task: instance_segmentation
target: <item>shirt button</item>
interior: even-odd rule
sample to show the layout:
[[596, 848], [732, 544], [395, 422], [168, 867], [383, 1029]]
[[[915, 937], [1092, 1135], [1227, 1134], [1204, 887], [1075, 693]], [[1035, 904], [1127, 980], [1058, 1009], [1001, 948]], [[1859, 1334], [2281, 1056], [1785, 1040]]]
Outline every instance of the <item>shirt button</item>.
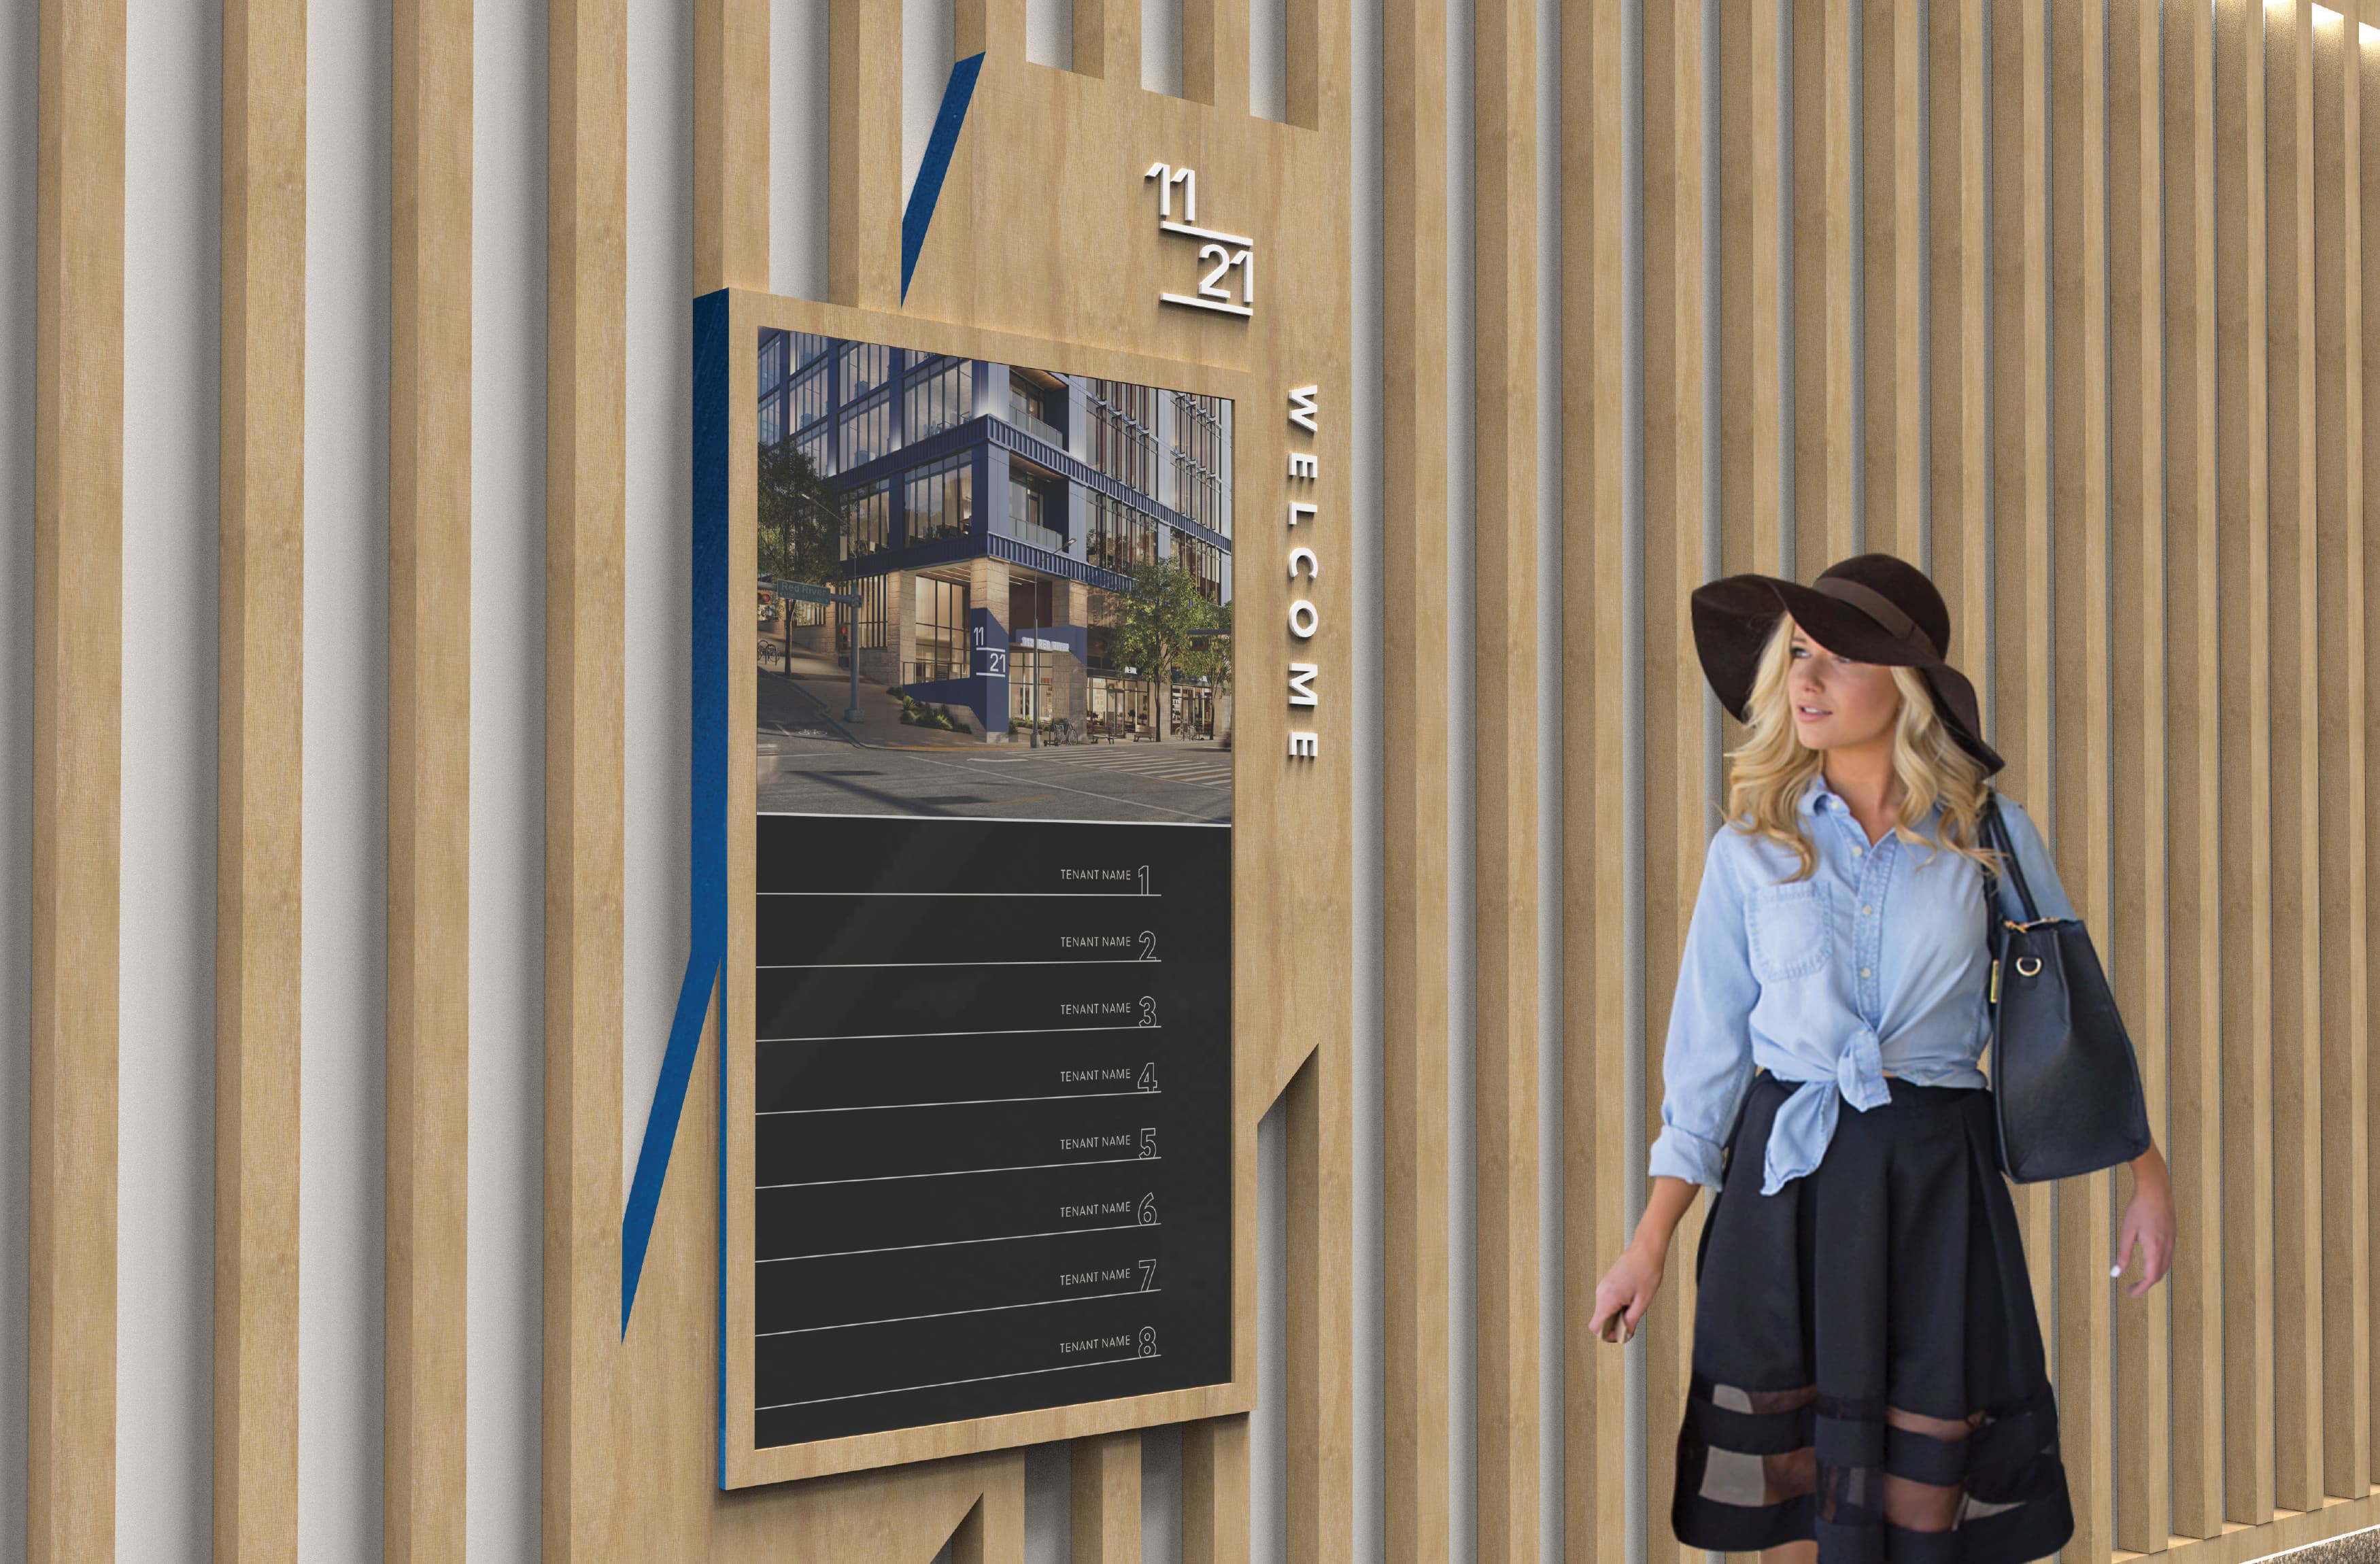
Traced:
[[1862, 912], [1863, 915], [1874, 915], [1874, 910], [1873, 905], [1863, 905]]
[[1860, 971], [1861, 977], [1864, 979], [1871, 976], [1871, 969], [1864, 966]]
[[1852, 855], [1855, 858], [1864, 857], [1864, 848], [1855, 847], [1852, 850]]

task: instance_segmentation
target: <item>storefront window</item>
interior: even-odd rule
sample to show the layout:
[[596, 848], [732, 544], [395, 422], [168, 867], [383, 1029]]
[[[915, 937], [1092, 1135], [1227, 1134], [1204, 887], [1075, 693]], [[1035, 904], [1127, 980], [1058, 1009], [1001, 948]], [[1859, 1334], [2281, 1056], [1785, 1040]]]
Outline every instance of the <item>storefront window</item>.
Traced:
[[908, 682], [920, 683], [965, 678], [968, 672], [968, 631], [969, 587], [964, 582], [922, 576], [913, 577], [916, 640], [916, 652]]

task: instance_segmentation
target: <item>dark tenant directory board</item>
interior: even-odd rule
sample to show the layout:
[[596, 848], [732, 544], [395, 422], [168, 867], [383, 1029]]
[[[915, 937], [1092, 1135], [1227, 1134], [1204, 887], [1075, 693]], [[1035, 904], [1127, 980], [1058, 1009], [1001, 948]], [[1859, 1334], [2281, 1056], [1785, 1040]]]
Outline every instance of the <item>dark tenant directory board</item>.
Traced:
[[1229, 828], [1172, 825], [769, 816], [759, 820], [756, 1446], [771, 1446], [1220, 1382], [1230, 1378]]
[[753, 1445], [759, 1449], [1227, 1383], [1232, 1379], [1231, 404], [1220, 398], [772, 330], [760, 334], [753, 1105]]

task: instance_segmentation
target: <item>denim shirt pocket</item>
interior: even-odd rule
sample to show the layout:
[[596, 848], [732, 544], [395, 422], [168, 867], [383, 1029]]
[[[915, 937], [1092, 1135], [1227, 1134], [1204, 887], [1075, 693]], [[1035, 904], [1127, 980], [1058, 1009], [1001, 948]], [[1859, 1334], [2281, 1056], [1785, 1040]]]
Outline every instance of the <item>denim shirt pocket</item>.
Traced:
[[1766, 886], [1754, 892], [1747, 910], [1749, 956], [1755, 976], [1765, 985], [1810, 976], [1826, 969], [1831, 952], [1832, 928], [1828, 886], [1810, 880]]

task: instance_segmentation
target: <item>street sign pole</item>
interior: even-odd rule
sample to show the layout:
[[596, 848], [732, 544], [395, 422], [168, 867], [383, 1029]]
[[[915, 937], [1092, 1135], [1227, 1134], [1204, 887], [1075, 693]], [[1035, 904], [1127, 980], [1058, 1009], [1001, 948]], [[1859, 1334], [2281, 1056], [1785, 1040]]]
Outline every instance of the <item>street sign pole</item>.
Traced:
[[[858, 699], [856, 612], [863, 596], [857, 591], [838, 593], [811, 583], [794, 581], [778, 581], [773, 584], [780, 596], [788, 600], [838, 605], [844, 610], [845, 643], [849, 662], [849, 697], [844, 721], [853, 724], [865, 721]], [[790, 677], [790, 624], [788, 621], [787, 644], [787, 673]]]

